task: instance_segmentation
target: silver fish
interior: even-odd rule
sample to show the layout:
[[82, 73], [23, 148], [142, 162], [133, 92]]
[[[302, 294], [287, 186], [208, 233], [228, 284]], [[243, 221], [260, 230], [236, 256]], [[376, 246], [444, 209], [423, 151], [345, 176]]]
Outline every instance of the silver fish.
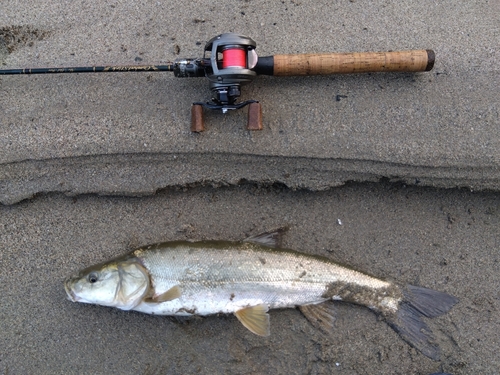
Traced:
[[253, 333], [263, 336], [270, 335], [269, 309], [298, 307], [313, 325], [330, 333], [333, 326], [332, 299], [365, 306], [380, 314], [386, 321], [404, 340], [427, 356], [435, 360], [439, 360], [439, 351], [431, 332], [421, 317], [433, 318], [447, 312], [459, 301], [454, 297], [442, 292], [410, 285], [403, 287], [391, 282], [381, 280], [339, 265], [326, 258], [308, 255], [293, 250], [277, 248], [282, 231], [278, 230], [252, 237], [240, 242], [218, 241], [189, 242], [185, 241], [169, 242], [142, 247], [124, 256], [84, 269], [76, 276], [67, 279], [64, 284], [68, 296], [71, 301], [115, 307], [124, 310], [133, 310], [150, 314], [183, 316], [234, 313], [241, 323]]

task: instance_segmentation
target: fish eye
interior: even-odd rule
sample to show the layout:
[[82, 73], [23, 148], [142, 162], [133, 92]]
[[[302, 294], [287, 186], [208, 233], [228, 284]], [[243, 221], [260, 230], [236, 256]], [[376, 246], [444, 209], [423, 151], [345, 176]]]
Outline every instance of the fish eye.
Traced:
[[94, 283], [98, 281], [98, 273], [96, 272], [91, 272], [88, 276], [87, 278], [90, 283]]

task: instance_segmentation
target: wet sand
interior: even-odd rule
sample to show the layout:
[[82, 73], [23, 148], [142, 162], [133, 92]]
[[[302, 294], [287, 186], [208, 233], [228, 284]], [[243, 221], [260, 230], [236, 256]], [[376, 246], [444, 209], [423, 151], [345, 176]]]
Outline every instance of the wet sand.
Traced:
[[[473, 193], [463, 190], [441, 190], [393, 184], [353, 184], [323, 192], [291, 191], [281, 186], [265, 187], [245, 184], [237, 187], [179, 189], [164, 191], [154, 196], [141, 198], [116, 198], [89, 196], [70, 198], [56, 194], [44, 196], [12, 206], [0, 207], [2, 222], [0, 229], [2, 274], [1, 335], [1, 368], [4, 373], [75, 373], [170, 374], [203, 373], [259, 374], [269, 373], [426, 374], [441, 370], [456, 374], [495, 373], [500, 364], [496, 359], [499, 302], [498, 257], [500, 218], [500, 197], [495, 193]], [[366, 308], [338, 303], [334, 333], [328, 336], [319, 332], [296, 310], [272, 310], [271, 315], [271, 337], [263, 338], [253, 335], [232, 316], [215, 316], [184, 321], [103, 307], [73, 303], [66, 299], [62, 283], [65, 278], [79, 269], [124, 253], [136, 246], [163, 241], [189, 239], [221, 239], [236, 240], [284, 225], [291, 227], [283, 239], [286, 247], [324, 256], [375, 276], [436, 289], [455, 295], [461, 301], [446, 315], [426, 322], [436, 335], [442, 351], [442, 362], [434, 362], [410, 347], [390, 328]]]

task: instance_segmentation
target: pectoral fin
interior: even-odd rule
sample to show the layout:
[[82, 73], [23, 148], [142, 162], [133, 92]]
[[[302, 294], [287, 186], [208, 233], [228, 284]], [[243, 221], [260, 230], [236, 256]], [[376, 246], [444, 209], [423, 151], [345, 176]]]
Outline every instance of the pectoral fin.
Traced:
[[268, 313], [267, 315], [268, 308], [265, 304], [261, 304], [255, 306], [244, 308], [235, 312], [235, 314], [239, 321], [248, 329], [253, 333], [265, 337], [270, 335], [270, 321]]
[[152, 303], [159, 303], [173, 300], [180, 297], [181, 295], [181, 288], [177, 285], [176, 285], [160, 295], [149, 298], [146, 299], [145, 302]]
[[299, 306], [299, 309], [302, 313], [315, 328], [319, 329], [325, 333], [331, 333], [333, 329], [335, 320], [334, 313], [335, 315], [334, 305], [331, 301], [327, 301], [319, 304], [315, 304]]

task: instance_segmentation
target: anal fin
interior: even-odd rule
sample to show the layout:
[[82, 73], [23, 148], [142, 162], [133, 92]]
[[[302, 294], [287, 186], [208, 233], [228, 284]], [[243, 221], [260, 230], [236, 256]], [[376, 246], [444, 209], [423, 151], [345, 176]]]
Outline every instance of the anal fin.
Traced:
[[235, 312], [235, 315], [242, 324], [253, 333], [262, 336], [266, 337], [270, 335], [270, 321], [269, 314], [267, 314], [268, 308], [265, 304], [260, 304], [258, 305], [249, 307], [241, 309]]
[[181, 288], [177, 285], [176, 285], [171, 288], [165, 292], [159, 295], [149, 298], [146, 299], [145, 302], [152, 303], [159, 303], [173, 300], [180, 297], [182, 293], [181, 292]]
[[331, 333], [334, 327], [335, 318], [335, 314], [334, 303], [330, 301], [327, 301], [319, 304], [315, 304], [305, 305], [299, 306], [299, 309], [302, 313], [307, 319], [315, 328], [319, 329], [325, 333]]

